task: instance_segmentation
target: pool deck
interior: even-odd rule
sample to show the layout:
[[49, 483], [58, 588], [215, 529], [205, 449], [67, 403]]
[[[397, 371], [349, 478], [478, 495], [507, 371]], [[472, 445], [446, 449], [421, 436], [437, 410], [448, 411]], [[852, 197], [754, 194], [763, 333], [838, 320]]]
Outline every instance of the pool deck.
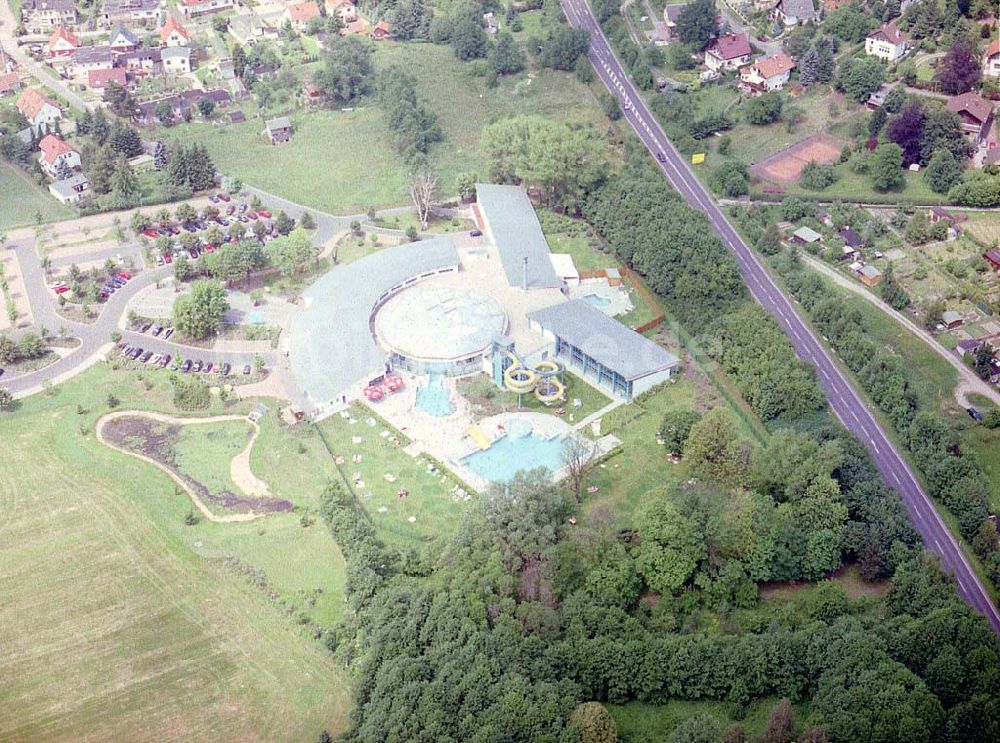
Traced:
[[581, 280], [579, 285], [571, 286], [568, 293], [570, 299], [585, 298], [590, 295], [595, 295], [608, 301], [607, 305], [598, 307], [611, 317], [627, 313], [633, 309], [633, 303], [627, 291], [622, 287], [611, 286], [607, 278]]

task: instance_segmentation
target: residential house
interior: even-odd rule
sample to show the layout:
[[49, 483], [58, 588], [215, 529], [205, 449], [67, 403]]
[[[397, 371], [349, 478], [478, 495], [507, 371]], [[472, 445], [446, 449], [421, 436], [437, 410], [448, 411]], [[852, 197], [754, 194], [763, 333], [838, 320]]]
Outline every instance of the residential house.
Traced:
[[792, 240], [797, 243], [804, 244], [811, 244], [816, 243], [822, 240], [822, 236], [817, 232], [806, 226], [801, 226], [792, 233]]
[[1000, 271], [1000, 249], [995, 248], [989, 250], [983, 254], [983, 258], [990, 264], [994, 270]]
[[303, 82], [303, 97], [306, 104], [311, 106], [322, 105], [325, 100], [325, 96], [321, 90], [309, 81]]
[[986, 141], [994, 120], [994, 106], [975, 92], [968, 92], [963, 94], [951, 97], [947, 102], [946, 108], [959, 116], [963, 131], [974, 146], [978, 146], [981, 142]]
[[310, 22], [314, 19], [320, 17], [320, 9], [317, 3], [313, 0], [305, 0], [302, 2], [289, 3], [286, 7], [285, 12], [285, 19], [297, 30], [301, 32], [305, 30]]
[[232, 97], [229, 92], [219, 89], [209, 90], [188, 90], [180, 93], [143, 102], [137, 105], [133, 113], [134, 120], [139, 124], [151, 124], [156, 122], [156, 109], [162, 103], [168, 103], [175, 118], [182, 118], [191, 111], [200, 99], [207, 98], [213, 101], [217, 108], [225, 106], [232, 102]]
[[74, 0], [23, 0], [21, 6], [21, 20], [28, 33], [39, 34], [47, 33], [59, 26], [73, 27], [78, 23], [78, 17]]
[[46, 46], [46, 52], [48, 57], [65, 57], [71, 55], [74, 51], [80, 47], [80, 43], [76, 35], [71, 32], [67, 27], [59, 25], [51, 35]]
[[27, 88], [21, 94], [16, 103], [16, 107], [27, 119], [34, 132], [46, 131], [56, 123], [62, 116], [62, 110], [56, 103], [42, 94], [37, 88]]
[[195, 18], [220, 12], [235, 8], [235, 0], [180, 0], [180, 8], [184, 15], [189, 18]]
[[341, 22], [345, 25], [358, 19], [356, 4], [351, 0], [325, 0], [325, 7], [328, 15], [336, 15], [340, 17]]
[[741, 69], [740, 74], [741, 78], [740, 89], [745, 93], [752, 96], [760, 95], [772, 91], [782, 89], [790, 79], [791, 72], [795, 67], [794, 61], [786, 54], [782, 52], [776, 55], [760, 59]]
[[20, 88], [21, 82], [18, 73], [13, 71], [0, 75], [0, 97], [5, 96]]
[[952, 310], [947, 310], [942, 313], [942, 324], [944, 324], [947, 329], [951, 330], [960, 327], [964, 322], [964, 318], [959, 312]]
[[160, 32], [160, 41], [162, 46], [169, 47], [188, 46], [190, 43], [190, 33], [174, 15], [168, 15], [166, 20]]
[[80, 168], [82, 163], [79, 152], [60, 137], [52, 134], [47, 134], [39, 143], [39, 149], [42, 153], [39, 162], [42, 168], [50, 177], [58, 179], [60, 173], [64, 168], [73, 169]]
[[843, 240], [846, 247], [854, 251], [864, 247], [864, 241], [861, 235], [850, 227], [846, 227], [839, 230], [838, 234]]
[[982, 61], [982, 73], [984, 77], [1000, 78], [1000, 38], [994, 38], [984, 53]]
[[115, 65], [111, 49], [105, 46], [92, 46], [78, 48], [70, 58], [69, 71], [75, 78], [86, 79], [90, 71], [97, 70], [109, 70]]
[[125, 67], [116, 67], [109, 69], [102, 69], [90, 70], [87, 74], [87, 85], [91, 90], [98, 91], [102, 91], [112, 82], [117, 84], [123, 87], [127, 87], [127, 73]]
[[751, 51], [748, 33], [722, 35], [711, 42], [705, 52], [704, 61], [706, 66], [711, 70], [718, 73], [737, 69], [750, 61]]
[[940, 221], [945, 221], [950, 225], [954, 225], [956, 221], [955, 217], [947, 210], [943, 207], [937, 206], [933, 206], [928, 208], [928, 219], [931, 224], [934, 224]]
[[250, 12], [232, 17], [229, 21], [228, 32], [242, 45], [247, 48], [255, 46], [258, 42], [278, 38], [279, 32], [278, 28], [265, 21], [255, 13]]
[[293, 130], [290, 120], [285, 116], [266, 121], [264, 133], [272, 144], [278, 144], [291, 141]]
[[865, 51], [868, 56], [874, 56], [893, 65], [909, 51], [908, 38], [896, 27], [894, 23], [890, 22], [868, 35], [865, 41]]
[[124, 64], [128, 74], [138, 77], [155, 77], [162, 73], [161, 48], [155, 47], [153, 48], [141, 48], [123, 55], [119, 59], [119, 64]]
[[14, 71], [17, 66], [17, 62], [5, 52], [1, 43], [0, 45], [0, 74], [6, 74]]
[[388, 22], [383, 19], [376, 23], [372, 31], [372, 37], [376, 40], [385, 40], [391, 38], [392, 36], [391, 30]]
[[123, 54], [135, 50], [142, 44], [136, 35], [123, 25], [119, 25], [111, 33], [108, 44], [113, 53], [118, 54]]
[[245, 115], [241, 110], [237, 109], [229, 114], [230, 123], [236, 124], [238, 123], [242, 123], [246, 121]]
[[780, 0], [772, 12], [772, 17], [786, 28], [812, 23], [816, 24], [819, 20], [819, 15], [812, 0]]
[[955, 348], [955, 352], [960, 358], [964, 358], [967, 354], [971, 356], [975, 354], [984, 343], [984, 339], [966, 339], [958, 342]]
[[349, 34], [354, 35], [369, 35], [370, 27], [367, 21], [360, 17], [357, 18], [357, 19], [347, 24], [345, 28], [340, 30], [340, 35], [344, 36]]
[[190, 60], [190, 48], [181, 46], [164, 47], [161, 51], [162, 70], [166, 74], [179, 75], [186, 74], [191, 71]]
[[861, 282], [870, 287], [875, 287], [882, 281], [882, 272], [877, 267], [870, 265], [864, 265], [857, 274]]
[[874, 91], [870, 95], [865, 105], [872, 110], [879, 108], [883, 105], [888, 95], [894, 88], [888, 84], [882, 84]]
[[76, 173], [68, 178], [61, 180], [57, 180], [49, 184], [49, 190], [51, 195], [64, 205], [77, 205], [85, 198], [89, 197], [89, 179], [84, 173]]
[[103, 13], [102, 22], [105, 27], [112, 28], [118, 25], [142, 25], [147, 27], [159, 25], [161, 16], [161, 9], [159, 0], [104, 0], [102, 7]]

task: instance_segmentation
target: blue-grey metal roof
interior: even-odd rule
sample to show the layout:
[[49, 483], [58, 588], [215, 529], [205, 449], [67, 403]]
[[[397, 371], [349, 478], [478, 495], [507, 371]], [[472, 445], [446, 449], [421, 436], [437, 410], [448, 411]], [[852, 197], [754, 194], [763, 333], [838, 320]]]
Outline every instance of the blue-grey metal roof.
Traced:
[[538, 323], [546, 330], [561, 338], [604, 366], [616, 372], [629, 381], [678, 365], [678, 360], [676, 356], [649, 339], [619, 322], [581, 298], [558, 304], [530, 313], [527, 319]]
[[[533, 207], [524, 189], [518, 186], [476, 184], [477, 198], [483, 217], [487, 223], [498, 252], [509, 284], [516, 287], [522, 287], [526, 267], [527, 289], [552, 288], [562, 288], [562, 281], [553, 268], [550, 258], [550, 250]], [[523, 264], [527, 256], [527, 267]]]
[[412, 278], [446, 267], [459, 265], [459, 258], [450, 237], [441, 237], [385, 249], [354, 262], [336, 267], [320, 278], [304, 292], [307, 308], [294, 316], [290, 325], [288, 339], [289, 358], [297, 381], [317, 404], [330, 402], [367, 375], [377, 375], [388, 357], [372, 336], [370, 321], [372, 310], [386, 292]]

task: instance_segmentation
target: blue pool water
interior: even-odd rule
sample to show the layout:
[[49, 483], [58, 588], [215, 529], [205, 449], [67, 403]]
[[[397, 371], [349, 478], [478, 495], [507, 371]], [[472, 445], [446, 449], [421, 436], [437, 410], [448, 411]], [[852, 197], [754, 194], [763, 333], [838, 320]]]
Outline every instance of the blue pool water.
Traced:
[[264, 321], [262, 312], [258, 310], [253, 310], [248, 315], [248, 319], [249, 323], [254, 324], [263, 324]]
[[587, 294], [584, 298], [587, 302], [596, 307], [601, 308], [609, 306], [611, 303], [610, 299], [597, 294]]
[[448, 390], [442, 383], [442, 374], [431, 373], [429, 377], [427, 384], [416, 388], [416, 407], [428, 414], [437, 417], [444, 417], [452, 413], [454, 408], [450, 400], [450, 394]]
[[484, 479], [490, 482], [504, 482], [509, 480], [520, 470], [532, 469], [543, 466], [554, 472], [563, 466], [563, 436], [545, 440], [533, 434], [521, 437], [507, 435], [497, 441], [488, 449], [474, 452], [460, 460], [461, 464]]

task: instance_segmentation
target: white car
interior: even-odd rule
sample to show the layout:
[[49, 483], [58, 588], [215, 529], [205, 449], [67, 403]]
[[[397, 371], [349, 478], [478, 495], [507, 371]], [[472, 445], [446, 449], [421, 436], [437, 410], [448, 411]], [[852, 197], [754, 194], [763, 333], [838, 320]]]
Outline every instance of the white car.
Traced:
[[55, 281], [49, 285], [51, 289], [55, 289], [67, 286], [67, 283], [64, 281]]

